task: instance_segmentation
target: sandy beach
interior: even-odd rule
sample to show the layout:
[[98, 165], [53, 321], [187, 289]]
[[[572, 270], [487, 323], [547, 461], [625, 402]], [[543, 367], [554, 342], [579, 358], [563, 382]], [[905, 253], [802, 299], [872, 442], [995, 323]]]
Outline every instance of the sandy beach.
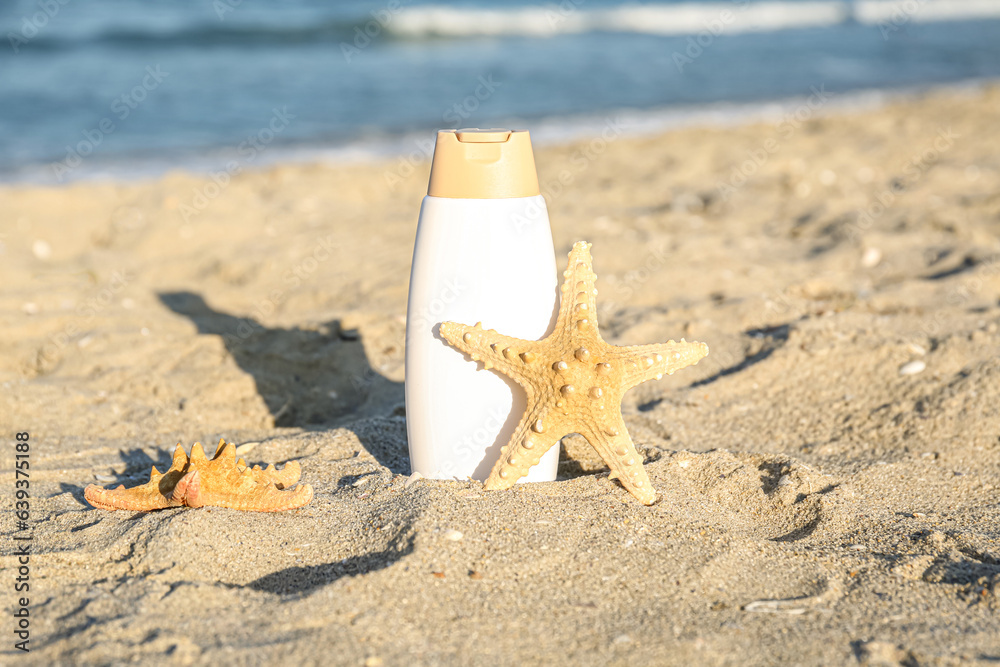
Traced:
[[[210, 178], [176, 172], [154, 182], [0, 187], [0, 344], [1, 506], [5, 664], [222, 664], [379, 665], [488, 664], [921, 665], [996, 664], [1000, 657], [1000, 137], [996, 124], [1000, 86], [908, 96], [878, 109], [827, 114], [816, 96], [776, 123], [680, 130], [649, 138], [616, 134], [535, 151], [561, 269], [573, 241], [593, 242], [601, 330], [606, 340], [623, 346], [685, 337], [709, 343], [711, 354], [700, 365], [629, 391], [622, 411], [661, 501], [647, 508], [623, 491], [584, 439], [564, 439], [559, 481], [485, 493], [480, 483], [408, 479], [403, 371], [407, 285], [417, 212], [429, 178], [427, 162], [283, 166]], [[277, 514], [182, 508], [145, 514], [93, 510], [82, 497], [85, 485], [144, 484], [152, 465], [165, 469], [174, 445], [202, 442], [211, 450], [221, 437], [238, 445], [249, 463], [298, 461], [316, 496], [306, 508]], [[30, 432], [30, 654], [14, 650], [15, 507], [14, 438]]]

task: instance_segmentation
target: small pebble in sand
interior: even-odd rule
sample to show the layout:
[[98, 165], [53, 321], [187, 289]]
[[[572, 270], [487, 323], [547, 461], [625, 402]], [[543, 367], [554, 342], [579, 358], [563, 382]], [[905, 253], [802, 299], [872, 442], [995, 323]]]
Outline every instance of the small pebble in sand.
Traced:
[[48, 260], [52, 254], [52, 250], [50, 244], [44, 240], [38, 239], [40, 240], [35, 240], [32, 246], [32, 251], [35, 257], [40, 260]]
[[417, 482], [418, 480], [423, 478], [422, 474], [418, 472], [414, 472], [409, 476], [404, 484], [404, 489], [408, 488]]
[[917, 355], [922, 356], [926, 354], [926, 349], [922, 346], [911, 342], [908, 346], [908, 350], [913, 354]]
[[352, 487], [357, 488], [361, 487], [368, 483], [370, 478], [367, 476], [356, 479], [352, 484]]
[[462, 532], [452, 529], [448, 529], [443, 536], [445, 540], [456, 542], [462, 540], [464, 536]]
[[866, 551], [867, 549], [868, 548], [864, 545], [858, 544], [852, 544], [847, 547], [848, 550], [857, 551]]
[[32, 302], [25, 302], [22, 307], [23, 312], [28, 315], [34, 315], [38, 313], [40, 309], [36, 303]]
[[256, 446], [260, 444], [259, 440], [254, 442], [249, 442], [241, 444], [236, 447], [236, 456], [242, 456], [248, 453], [253, 450]]
[[879, 248], [873, 247], [869, 247], [864, 250], [861, 260], [861, 265], [867, 268], [872, 268], [878, 265], [883, 257], [882, 252]]
[[899, 375], [905, 376], [918, 374], [926, 369], [926, 363], [921, 360], [915, 360], [902, 365], [899, 369]]
[[150, 330], [146, 327], [142, 327], [140, 330], [140, 334], [143, 336], [147, 336], [150, 334]]
[[760, 600], [748, 603], [742, 607], [743, 611], [754, 613], [780, 613], [792, 615], [800, 615], [806, 613], [807, 609], [804, 607], [798, 607], [790, 605], [796, 600]]

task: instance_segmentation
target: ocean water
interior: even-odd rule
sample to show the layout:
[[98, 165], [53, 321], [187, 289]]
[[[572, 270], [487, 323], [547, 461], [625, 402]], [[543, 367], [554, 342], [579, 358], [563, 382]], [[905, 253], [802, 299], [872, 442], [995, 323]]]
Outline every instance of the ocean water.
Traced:
[[553, 137], [622, 116], [650, 124], [685, 109], [689, 119], [720, 105], [744, 105], [829, 91], [842, 98], [849, 91], [901, 89], [1000, 77], [1000, 0], [749, 0], [649, 3], [576, 0], [539, 4], [475, 1], [440, 4], [399, 0], [329, 2], [321, 0], [177, 0], [168, 3], [133, 0], [16, 0], [0, 6], [0, 179], [66, 182], [78, 179], [154, 175], [175, 167], [211, 171], [236, 162], [241, 168], [279, 159], [342, 158], [379, 152], [424, 150], [434, 128], [505, 126], [544, 128]]

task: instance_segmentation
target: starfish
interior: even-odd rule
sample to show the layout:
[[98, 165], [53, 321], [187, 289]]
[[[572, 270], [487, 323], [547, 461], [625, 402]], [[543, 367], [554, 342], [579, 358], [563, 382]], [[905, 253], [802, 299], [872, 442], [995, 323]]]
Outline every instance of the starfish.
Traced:
[[121, 485], [115, 489], [107, 489], [91, 484], [86, 487], [84, 493], [86, 500], [96, 508], [111, 510], [121, 509], [147, 511], [179, 506], [184, 503], [172, 500], [172, 492], [178, 482], [183, 476], [188, 463], [188, 458], [183, 448], [178, 444], [174, 451], [172, 463], [166, 473], [161, 473], [153, 465], [150, 476], [150, 481], [146, 484], [128, 489]]
[[491, 330], [450, 322], [440, 324], [440, 333], [448, 343], [484, 365], [516, 381], [527, 393], [527, 408], [485, 484], [486, 490], [508, 489], [566, 434], [579, 433], [593, 446], [625, 488], [644, 504], [652, 504], [657, 497], [621, 416], [621, 402], [626, 390], [650, 379], [657, 379], [697, 362], [709, 353], [704, 343], [682, 341], [650, 345], [623, 347], [610, 345], [601, 338], [596, 315], [596, 276], [592, 270], [591, 244], [581, 241], [572, 246], [562, 288], [561, 304], [554, 331], [542, 341], [531, 341], [505, 336]]
[[311, 485], [301, 485], [292, 491], [283, 491], [297, 482], [300, 476], [300, 467], [297, 461], [288, 462], [280, 472], [271, 464], [264, 470], [260, 466], [248, 467], [243, 459], [236, 460], [236, 446], [221, 439], [215, 455], [212, 460], [208, 460], [200, 443], [195, 443], [189, 458], [179, 443], [175, 449], [171, 466], [163, 475], [153, 466], [148, 484], [127, 489], [122, 485], [114, 489], [105, 489], [95, 485], [87, 485], [84, 497], [96, 508], [111, 510], [118, 509], [144, 511], [183, 506], [192, 507], [215, 506], [254, 511], [280, 511], [305, 506], [313, 496]]

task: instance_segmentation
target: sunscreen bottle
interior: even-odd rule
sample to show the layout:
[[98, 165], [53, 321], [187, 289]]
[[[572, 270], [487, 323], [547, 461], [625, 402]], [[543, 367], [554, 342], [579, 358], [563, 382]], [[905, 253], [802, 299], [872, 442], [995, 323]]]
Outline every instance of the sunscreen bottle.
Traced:
[[[525, 392], [514, 381], [490, 371], [446, 343], [438, 332], [441, 321], [475, 324], [521, 339], [540, 340], [553, 329], [558, 305], [558, 283], [554, 249], [545, 201], [540, 193], [528, 131], [464, 129], [438, 132], [427, 196], [423, 199], [417, 228], [410, 282], [406, 329], [405, 398], [411, 470], [429, 478], [486, 480], [526, 409]], [[521, 481], [550, 481], [556, 478], [559, 447], [552, 447]]]

